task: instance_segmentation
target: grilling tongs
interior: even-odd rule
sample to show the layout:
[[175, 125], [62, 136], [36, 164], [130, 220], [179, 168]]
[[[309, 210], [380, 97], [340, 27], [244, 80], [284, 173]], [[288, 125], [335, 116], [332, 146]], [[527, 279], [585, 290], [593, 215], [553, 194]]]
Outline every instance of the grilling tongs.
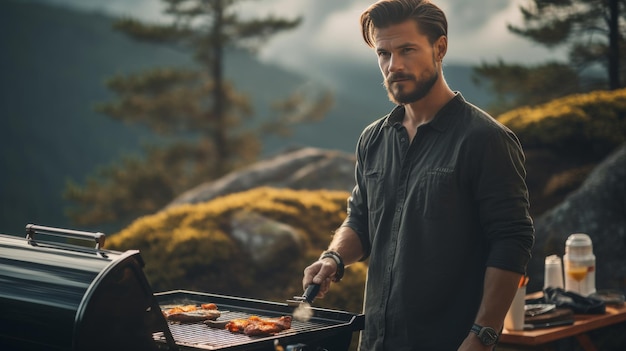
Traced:
[[292, 307], [296, 307], [293, 313], [293, 318], [297, 320], [303, 321], [307, 321], [311, 318], [313, 313], [310, 307], [311, 304], [317, 295], [320, 289], [320, 284], [311, 284], [307, 286], [307, 288], [302, 296], [294, 296], [292, 300], [287, 300], [288, 305]]
[[287, 300], [288, 306], [296, 307], [305, 302], [311, 304], [317, 295], [320, 289], [320, 285], [312, 283], [313, 284], [308, 285], [305, 291], [302, 296], [294, 296], [292, 300]]

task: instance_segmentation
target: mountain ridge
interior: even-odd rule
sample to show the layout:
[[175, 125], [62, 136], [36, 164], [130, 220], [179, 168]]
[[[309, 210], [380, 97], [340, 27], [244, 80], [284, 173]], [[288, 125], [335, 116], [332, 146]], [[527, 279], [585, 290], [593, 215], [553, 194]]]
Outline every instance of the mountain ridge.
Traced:
[[[166, 47], [136, 42], [112, 29], [113, 18], [100, 13], [87, 13], [56, 5], [9, 0], [0, 3], [0, 44], [4, 51], [0, 58], [0, 160], [0, 232], [9, 234], [22, 233], [25, 224], [32, 223], [62, 227], [74, 227], [62, 213], [66, 204], [62, 196], [65, 184], [70, 179], [81, 183], [100, 166], [120, 160], [126, 154], [141, 154], [141, 144], [154, 141], [154, 135], [144, 128], [116, 122], [94, 111], [94, 104], [109, 101], [115, 97], [104, 85], [106, 79], [116, 74], [126, 74], [157, 66], [192, 66], [191, 55]], [[288, 71], [237, 52], [230, 52], [227, 58], [225, 75], [234, 82], [235, 88], [249, 95], [258, 116], [268, 116], [271, 112], [269, 107], [274, 100], [285, 97], [295, 89], [305, 89], [311, 84], [331, 89], [336, 95], [336, 104], [324, 120], [318, 123], [297, 126], [291, 139], [265, 139], [263, 154], [268, 155], [293, 146], [310, 146], [352, 152], [357, 138], [363, 127], [385, 114], [392, 107], [381, 84], [380, 74], [375, 66], [367, 67], [339, 62], [332, 68], [337, 71], [337, 78], [347, 82], [333, 87], [324, 86], [302, 73]], [[484, 97], [471, 87], [470, 67], [446, 66], [446, 77], [453, 89], [462, 91], [465, 97], [478, 105]], [[76, 228], [87, 230], [103, 228]]]

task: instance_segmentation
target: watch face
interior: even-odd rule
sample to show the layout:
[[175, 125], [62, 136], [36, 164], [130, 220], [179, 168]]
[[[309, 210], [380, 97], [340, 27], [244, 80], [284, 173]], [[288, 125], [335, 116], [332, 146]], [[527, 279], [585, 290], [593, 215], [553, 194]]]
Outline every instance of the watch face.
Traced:
[[483, 344], [487, 345], [491, 345], [495, 343], [498, 339], [498, 335], [496, 331], [492, 328], [488, 327], [483, 327], [478, 335]]

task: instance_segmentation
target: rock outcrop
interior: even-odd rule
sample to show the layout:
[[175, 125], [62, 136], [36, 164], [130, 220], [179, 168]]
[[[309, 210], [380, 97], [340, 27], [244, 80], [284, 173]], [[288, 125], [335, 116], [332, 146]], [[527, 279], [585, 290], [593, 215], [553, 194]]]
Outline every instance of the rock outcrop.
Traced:
[[622, 145], [604, 161], [594, 169], [579, 189], [569, 195], [561, 204], [537, 218], [535, 222], [536, 240], [528, 270], [530, 276], [529, 291], [541, 290], [543, 286], [544, 259], [547, 255], [556, 254], [563, 256], [567, 237], [574, 233], [586, 233], [591, 237], [596, 258], [596, 289], [617, 289], [625, 291], [626, 283], [626, 145]]
[[354, 169], [355, 159], [353, 155], [345, 152], [308, 147], [282, 153], [276, 156], [256, 163], [239, 171], [230, 173], [217, 180], [202, 184], [182, 194], [170, 203], [167, 207], [183, 204], [197, 203], [208, 201], [219, 196], [247, 190], [257, 187], [266, 186], [299, 190], [313, 190], [322, 189], [351, 191], [354, 185]]
[[[287, 224], [279, 222], [254, 212], [242, 210], [232, 215], [230, 236], [235, 239], [245, 251], [247, 255], [256, 265], [267, 267], [274, 265], [284, 264], [283, 260], [287, 260], [294, 256], [302, 255], [306, 249], [305, 240], [295, 229]], [[277, 260], [280, 256], [281, 260]]]
[[[625, 290], [626, 286], [626, 195], [625, 187], [626, 175], [626, 144], [617, 150], [594, 169], [578, 189], [566, 196], [560, 204], [535, 218], [536, 240], [528, 270], [530, 276], [529, 291], [540, 291], [543, 286], [544, 258], [555, 253], [562, 257], [564, 252], [565, 241], [570, 234], [580, 232], [588, 234], [592, 238], [597, 262], [596, 285], [598, 289], [618, 289]], [[283, 188], [316, 190], [321, 189], [351, 191], [354, 183], [354, 156], [345, 152], [307, 147], [285, 152], [269, 159], [261, 161], [239, 171], [231, 173], [215, 181], [206, 183], [188, 191], [174, 200], [168, 207], [180, 204], [205, 202], [220, 196], [264, 186]]]

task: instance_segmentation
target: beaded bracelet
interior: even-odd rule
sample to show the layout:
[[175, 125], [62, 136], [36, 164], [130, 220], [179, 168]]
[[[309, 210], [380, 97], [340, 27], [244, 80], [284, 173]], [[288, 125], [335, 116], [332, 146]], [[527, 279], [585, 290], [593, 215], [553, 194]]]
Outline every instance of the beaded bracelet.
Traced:
[[320, 257], [320, 259], [331, 258], [334, 260], [337, 266], [337, 269], [334, 276], [332, 280], [334, 282], [339, 282], [342, 278], [344, 274], [344, 271], [345, 267], [343, 261], [341, 257], [337, 252], [333, 251], [324, 251]]

